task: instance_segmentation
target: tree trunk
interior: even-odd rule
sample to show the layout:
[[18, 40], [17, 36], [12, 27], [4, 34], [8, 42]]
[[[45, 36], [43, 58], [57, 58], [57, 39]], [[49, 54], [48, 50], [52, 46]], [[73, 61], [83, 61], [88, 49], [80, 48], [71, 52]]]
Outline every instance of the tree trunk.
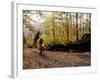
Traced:
[[52, 20], [53, 24], [53, 40], [54, 38], [53, 42], [55, 46], [55, 33], [54, 22], [54, 11], [53, 13], [53, 22]]
[[67, 20], [67, 24], [66, 28], [67, 36], [66, 34], [67, 38], [67, 44], [69, 41], [69, 26], [68, 15], [68, 11], [66, 16]]
[[76, 13], [76, 39], [78, 42], [78, 13]]
[[89, 32], [91, 32], [91, 12], [89, 15]]

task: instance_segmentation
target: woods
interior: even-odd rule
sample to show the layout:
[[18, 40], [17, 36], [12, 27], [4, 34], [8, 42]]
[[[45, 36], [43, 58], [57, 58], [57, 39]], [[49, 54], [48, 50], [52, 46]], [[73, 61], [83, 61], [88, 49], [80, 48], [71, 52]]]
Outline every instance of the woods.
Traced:
[[[62, 12], [54, 11], [56, 12], [44, 11], [35, 11], [27, 10], [23, 10], [23, 26], [24, 30], [23, 33], [24, 37], [23, 38], [25, 43], [24, 44], [24, 45], [32, 47], [34, 47], [34, 44], [37, 44], [38, 47], [38, 41], [37, 42], [38, 38], [35, 42], [35, 33], [36, 35], [39, 31], [41, 33], [37, 36], [39, 37], [40, 36], [43, 38], [46, 45], [46, 49], [49, 49], [47, 48], [53, 45], [67, 45], [68, 43], [72, 43], [72, 42], [80, 40], [83, 35], [88, 33], [89, 35], [91, 31], [91, 15], [90, 13], [86, 13], [72, 12]], [[37, 43], [35, 43], [36, 41]]]

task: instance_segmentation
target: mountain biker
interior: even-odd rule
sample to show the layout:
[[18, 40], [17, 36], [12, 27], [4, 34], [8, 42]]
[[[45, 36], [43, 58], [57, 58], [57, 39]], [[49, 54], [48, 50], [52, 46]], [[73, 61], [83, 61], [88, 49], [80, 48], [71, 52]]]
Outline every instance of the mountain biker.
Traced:
[[43, 55], [44, 46], [44, 42], [43, 38], [40, 38], [39, 43], [40, 51], [40, 55], [42, 55], [43, 57], [44, 53]]

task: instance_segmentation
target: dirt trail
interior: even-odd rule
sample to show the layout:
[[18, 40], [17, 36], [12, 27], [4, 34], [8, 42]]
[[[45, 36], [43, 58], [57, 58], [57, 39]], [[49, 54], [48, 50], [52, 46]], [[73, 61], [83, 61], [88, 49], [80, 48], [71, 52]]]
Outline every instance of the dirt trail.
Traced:
[[85, 53], [74, 53], [60, 52], [46, 51], [45, 50], [45, 55], [44, 56], [40, 56], [39, 54], [39, 50], [37, 49], [30, 48], [26, 48], [24, 49], [23, 58], [23, 68], [26, 69], [31, 69], [46, 68], [51, 68], [62, 67], [66, 67], [81, 66], [89, 66], [91, 62], [90, 61], [90, 56], [89, 52]]

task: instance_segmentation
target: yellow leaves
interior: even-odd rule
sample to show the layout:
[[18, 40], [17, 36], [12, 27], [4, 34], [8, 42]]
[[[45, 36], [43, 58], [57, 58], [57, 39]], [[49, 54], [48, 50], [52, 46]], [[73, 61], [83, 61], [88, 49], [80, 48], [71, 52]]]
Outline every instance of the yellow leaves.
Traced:
[[53, 23], [53, 18], [51, 17], [49, 17], [45, 20], [44, 25], [46, 28], [51, 28], [49, 27], [53, 25], [52, 21]]
[[42, 36], [44, 40], [44, 43], [49, 44], [53, 42], [53, 38], [52, 35], [47, 35], [43, 34]]
[[33, 40], [34, 39], [31, 38], [27, 39], [26, 43], [28, 46], [32, 46], [33, 44]]

